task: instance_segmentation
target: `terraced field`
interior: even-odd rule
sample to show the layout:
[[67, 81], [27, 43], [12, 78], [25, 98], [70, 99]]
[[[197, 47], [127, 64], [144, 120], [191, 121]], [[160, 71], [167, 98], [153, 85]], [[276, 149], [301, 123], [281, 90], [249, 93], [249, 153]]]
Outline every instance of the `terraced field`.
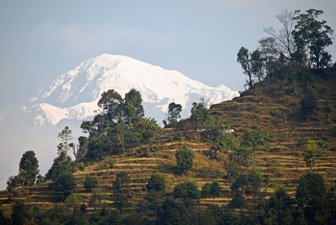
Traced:
[[[248, 91], [241, 97], [225, 102], [211, 106], [209, 114], [225, 125], [227, 121], [235, 126], [238, 138], [248, 131], [253, 130], [265, 130], [271, 138], [268, 150], [256, 152], [256, 169], [270, 178], [269, 185], [262, 190], [270, 194], [274, 192], [276, 185], [286, 187], [294, 196], [298, 178], [309, 170], [304, 161], [302, 153], [303, 149], [297, 148], [297, 139], [303, 138], [322, 141], [326, 144], [323, 148], [323, 155], [317, 159], [314, 165], [314, 171], [324, 176], [327, 181], [335, 180], [336, 170], [336, 91], [333, 86], [336, 82], [332, 82], [323, 84], [327, 93], [319, 96], [318, 105], [322, 112], [316, 115], [314, 119], [299, 122], [297, 111], [301, 97], [287, 95], [275, 97], [271, 95], [257, 93], [258, 89]], [[225, 166], [228, 161], [230, 150], [222, 154], [223, 157], [219, 160], [210, 159], [207, 154], [210, 146], [198, 140], [186, 141], [172, 141], [173, 130], [164, 128], [158, 151], [150, 153], [149, 157], [135, 157], [123, 155], [117, 156], [110, 156], [101, 161], [87, 164], [83, 171], [78, 170], [74, 172], [77, 182], [77, 189], [67, 200], [66, 205], [70, 207], [76, 203], [84, 203], [90, 206], [88, 210], [93, 210], [95, 206], [89, 203], [92, 195], [99, 195], [100, 203], [112, 204], [112, 184], [117, 173], [122, 171], [128, 173], [131, 180], [131, 188], [133, 192], [132, 202], [136, 203], [143, 200], [146, 190], [146, 184], [152, 174], [159, 174], [165, 177], [168, 193], [178, 184], [187, 181], [195, 182], [199, 189], [207, 182], [217, 181], [222, 189], [221, 195], [211, 198], [203, 198], [199, 201], [204, 205], [212, 204], [223, 205], [228, 203], [231, 199], [230, 184], [224, 177], [226, 173]], [[24, 199], [32, 205], [38, 205], [44, 208], [49, 208], [60, 202], [56, 199], [56, 194], [48, 190], [48, 181], [30, 188], [25, 187], [14, 191], [16, 192], [10, 195], [5, 191], [0, 191], [0, 209], [8, 213], [14, 199]], [[194, 166], [186, 175], [177, 175], [176, 167], [175, 151], [186, 143], [195, 153]], [[83, 183], [87, 175], [97, 177], [99, 184], [95, 193], [86, 193]], [[275, 169], [271, 166], [273, 162], [279, 162], [279, 166], [276, 179]], [[108, 165], [108, 161], [113, 158], [117, 162], [111, 170]], [[328, 105], [328, 110], [323, 109]]]

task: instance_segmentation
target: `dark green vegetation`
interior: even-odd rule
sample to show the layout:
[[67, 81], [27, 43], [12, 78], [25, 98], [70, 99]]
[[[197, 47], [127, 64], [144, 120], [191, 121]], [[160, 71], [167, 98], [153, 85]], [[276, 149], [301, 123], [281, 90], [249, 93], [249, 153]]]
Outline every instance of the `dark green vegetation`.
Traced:
[[34, 151], [26, 151], [23, 155], [20, 162], [19, 167], [19, 174], [15, 176], [11, 176], [8, 181], [7, 184], [7, 189], [10, 191], [15, 188], [19, 187], [28, 186], [34, 185], [36, 180], [39, 173], [38, 166], [38, 161], [35, 155]]
[[177, 166], [181, 173], [185, 173], [193, 167], [193, 160], [195, 156], [194, 152], [185, 145], [181, 148], [180, 148], [177, 150], [175, 155], [177, 163]]
[[[133, 89], [123, 98], [113, 89], [103, 93], [99, 102], [102, 111], [91, 121], [84, 121], [81, 128], [88, 133], [88, 137], [80, 137], [78, 149], [71, 141], [71, 130], [66, 127], [59, 135], [61, 143], [58, 147], [58, 155], [42, 183], [32, 186], [36, 181], [12, 187], [0, 193], [0, 223], [30, 224], [335, 224], [336, 211], [336, 65], [331, 66], [325, 47], [329, 45], [331, 29], [325, 23], [317, 20], [320, 11], [310, 10], [305, 13], [297, 12], [293, 14], [286, 12], [278, 17], [285, 27], [279, 33], [271, 29], [267, 30], [271, 37], [260, 41], [260, 52], [246, 57], [244, 48], [240, 52], [245, 61], [256, 67], [251, 72], [252, 83], [248, 82], [249, 89], [233, 100], [214, 105], [208, 110], [200, 103], [194, 103], [190, 119], [178, 121], [179, 104], [172, 104], [168, 128], [160, 129], [153, 120], [144, 117], [140, 94]], [[77, 160], [72, 161], [68, 154], [71, 148]], [[288, 38], [287, 44], [281, 45], [281, 38]], [[279, 35], [286, 30], [290, 30], [289, 36]], [[322, 42], [314, 43], [316, 38]], [[34, 162], [33, 156], [28, 160]]]

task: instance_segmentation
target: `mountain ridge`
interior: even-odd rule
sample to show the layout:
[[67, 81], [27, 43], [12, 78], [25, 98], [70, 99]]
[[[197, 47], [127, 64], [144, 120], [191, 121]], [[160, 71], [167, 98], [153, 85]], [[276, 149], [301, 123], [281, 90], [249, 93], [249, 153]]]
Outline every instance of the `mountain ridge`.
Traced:
[[142, 95], [146, 116], [153, 117], [160, 121], [163, 119], [169, 103], [174, 102], [181, 104], [183, 108], [182, 116], [187, 117], [192, 102], [197, 101], [202, 97], [212, 104], [231, 99], [239, 95], [237, 91], [233, 91], [224, 85], [220, 85], [216, 87], [211, 87], [204, 84], [199, 81], [192, 80], [176, 70], [166, 70], [159, 66], [155, 66], [126, 56], [118, 55], [102, 54], [102, 55], [86, 60], [80, 64], [74, 69], [62, 74], [50, 85], [48, 89], [39, 92], [38, 96], [32, 98], [28, 107], [24, 107], [24, 111], [34, 112], [34, 123], [38, 125], [52, 124], [56, 125], [63, 119], [71, 119], [82, 120], [94, 115], [97, 108], [97, 103], [101, 93], [109, 89], [113, 89], [123, 95], [133, 88], [137, 89]]

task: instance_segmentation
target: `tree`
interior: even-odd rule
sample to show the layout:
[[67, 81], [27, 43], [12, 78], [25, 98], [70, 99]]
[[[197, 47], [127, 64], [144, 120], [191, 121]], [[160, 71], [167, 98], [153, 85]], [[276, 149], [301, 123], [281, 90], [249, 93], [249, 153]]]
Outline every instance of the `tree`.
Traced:
[[3, 215], [5, 214], [2, 212], [4, 211], [0, 210], [0, 224], [5, 225], [10, 225], [11, 223], [10, 219]]
[[169, 198], [164, 201], [160, 210], [159, 209], [158, 218], [158, 224], [163, 225], [163, 224], [168, 225], [180, 224], [183, 225], [192, 224], [192, 218], [193, 220], [192, 213], [192, 208], [187, 206], [185, 202], [181, 199], [177, 199]]
[[[140, 92], [132, 88], [127, 94], [126, 92], [124, 100], [121, 95], [112, 89], [110, 89], [102, 94], [98, 104], [101, 110], [100, 114], [96, 115], [92, 121], [85, 121], [81, 124], [81, 128], [87, 133], [89, 133], [89, 139], [96, 137], [105, 137], [105, 146], [108, 146], [108, 149], [113, 149], [113, 153], [119, 153], [120, 148], [124, 154], [126, 150], [127, 145], [133, 147], [140, 144], [142, 140], [137, 130], [138, 126], [142, 119], [144, 120], [144, 110], [142, 104], [142, 100]], [[105, 152], [99, 151], [101, 153]]]
[[279, 59], [278, 61], [279, 56], [279, 52], [276, 46], [276, 39], [272, 37], [268, 37], [260, 40], [259, 39], [259, 44], [258, 49], [261, 55], [261, 56], [263, 63], [264, 74], [266, 74], [267, 84], [267, 90], [269, 93], [270, 89], [270, 82], [276, 68], [278, 69], [276, 65], [279, 64]]
[[293, 218], [294, 210], [294, 205], [295, 201], [290, 196], [284, 188], [280, 188], [267, 200], [265, 210], [265, 214], [264, 223], [267, 224], [294, 224], [294, 216]]
[[200, 199], [201, 195], [201, 192], [200, 192], [194, 182], [186, 182], [184, 183], [183, 183], [176, 185], [173, 192], [174, 198], [191, 199]]
[[177, 103], [173, 102], [169, 104], [168, 109], [168, 121], [170, 125], [174, 125], [177, 121], [177, 120], [181, 118], [181, 115], [180, 114], [182, 110], [182, 106], [179, 104], [175, 104]]
[[244, 134], [243, 139], [241, 144], [251, 149], [253, 158], [252, 161], [252, 167], [254, 170], [255, 166], [255, 154], [256, 150], [261, 149], [263, 149], [268, 146], [269, 137], [266, 132], [267, 131], [257, 131], [253, 130]]
[[84, 188], [86, 188], [87, 192], [91, 192], [92, 190], [93, 189], [97, 187], [98, 186], [98, 182], [97, 178], [94, 177], [86, 176], [84, 183]]
[[319, 21], [318, 22], [317, 17], [324, 13], [322, 10], [309, 9], [305, 11], [307, 12], [302, 14], [300, 10], [296, 10], [294, 19], [296, 23], [295, 26], [295, 30], [292, 31], [297, 49], [298, 54], [308, 57], [308, 65], [314, 68], [319, 69], [323, 68], [327, 66], [331, 60], [331, 55], [325, 51], [325, 48], [332, 44], [331, 36], [333, 32], [330, 26], [327, 25], [325, 20]]
[[45, 176], [45, 180], [49, 180], [50, 179], [54, 180], [60, 175], [64, 173], [71, 173], [74, 165], [73, 162], [69, 156], [65, 156], [65, 152], [62, 152], [59, 156], [55, 158], [51, 167]]
[[191, 120], [194, 125], [194, 126], [196, 129], [196, 130], [200, 129], [201, 125], [207, 120], [208, 116], [208, 112], [205, 106], [201, 103], [199, 103], [193, 102], [191, 112]]
[[250, 54], [247, 48], [241, 47], [237, 55], [237, 63], [238, 61], [241, 65], [244, 71], [244, 75], [245, 73], [248, 77], [248, 80], [246, 81], [248, 86], [251, 87], [253, 86], [253, 77], [252, 66]]
[[84, 136], [80, 136], [78, 139], [78, 143], [79, 142], [75, 156], [76, 160], [79, 161], [83, 161], [81, 160], [85, 159], [88, 149], [87, 146], [88, 148], [88, 142], [89, 138]]
[[296, 47], [293, 35], [292, 36], [296, 22], [294, 18], [294, 12], [289, 12], [288, 10], [284, 10], [281, 14], [277, 15], [277, 19], [278, 19], [282, 26], [282, 27], [279, 31], [275, 31], [273, 27], [269, 27], [264, 29], [265, 32], [271, 36], [271, 37], [274, 41], [274, 45], [276, 48], [278, 54], [283, 56], [286, 60], [293, 61], [294, 59], [294, 55], [296, 51]]
[[239, 147], [235, 148], [233, 152], [233, 156], [235, 161], [236, 162], [240, 165], [246, 167], [246, 172], [250, 166], [250, 161], [252, 153], [248, 148], [247, 146], [241, 145]]
[[10, 176], [7, 182], [7, 190], [10, 192], [15, 188], [26, 186], [31, 186], [35, 184], [36, 178], [39, 173], [38, 165], [38, 161], [35, 155], [34, 151], [30, 150], [25, 152], [22, 157], [19, 164], [19, 174], [14, 176]]
[[34, 151], [30, 150], [25, 152], [22, 157], [19, 166], [19, 176], [23, 183], [23, 186], [31, 186], [35, 184], [36, 178], [39, 173], [38, 165], [38, 161], [35, 155]]
[[279, 188], [278, 187], [278, 177], [281, 176], [282, 172], [282, 164], [278, 161], [274, 161], [276, 162], [271, 162], [269, 165], [270, 168], [273, 174], [274, 176], [275, 174], [275, 189]]
[[10, 176], [8, 179], [7, 184], [7, 188], [8, 192], [12, 192], [12, 190], [16, 188], [24, 186], [23, 185], [23, 183], [21, 179], [18, 175], [14, 175], [16, 176]]
[[187, 172], [189, 170], [193, 167], [193, 159], [195, 155], [193, 151], [189, 149], [186, 145], [183, 145], [183, 147], [178, 149], [176, 152], [175, 156], [177, 161], [177, 166], [179, 170], [180, 168], [181, 173]]
[[68, 172], [69, 173], [64, 173], [55, 178], [54, 182], [49, 184], [49, 189], [54, 191], [58, 193], [59, 194], [59, 198], [63, 201], [65, 201], [68, 196], [76, 189], [76, 182], [75, 178], [73, 174]]
[[124, 102], [120, 94], [115, 91], [111, 88], [110, 90], [103, 92], [99, 101], [98, 102], [98, 106], [103, 110], [103, 114], [106, 115], [110, 122], [119, 122], [123, 120], [124, 112], [121, 106]]
[[153, 174], [148, 181], [147, 185], [146, 186], [147, 190], [150, 191], [152, 190], [157, 192], [160, 191], [165, 191], [166, 185], [166, 184], [165, 180], [163, 176], [157, 174]]
[[69, 151], [69, 150], [75, 148], [74, 143], [71, 142], [72, 139], [73, 141], [72, 132], [67, 125], [58, 135], [58, 137], [61, 141], [61, 143], [57, 146], [58, 150], [58, 154], [61, 154], [61, 152], [64, 152], [66, 157]]
[[87, 158], [91, 160], [99, 160], [103, 159], [104, 155], [105, 157], [107, 152], [108, 152], [109, 148], [106, 136], [97, 136], [99, 137], [95, 137], [91, 138], [87, 145], [88, 152], [87, 153]]
[[296, 200], [299, 207], [303, 208], [304, 212], [304, 217], [308, 224], [324, 224], [322, 220], [324, 219], [325, 210], [326, 206], [326, 201], [327, 187], [323, 178], [321, 175], [314, 173], [308, 173], [299, 179], [299, 184], [296, 190]]
[[107, 169], [107, 173], [109, 169], [113, 169], [116, 163], [117, 163], [115, 159], [109, 159], [106, 165]]
[[216, 181], [215, 181], [211, 183], [205, 183], [207, 184], [203, 185], [202, 190], [202, 196], [205, 197], [211, 196], [215, 196], [219, 195], [219, 194], [221, 190], [221, 189], [218, 182]]
[[314, 111], [318, 108], [317, 105], [317, 99], [314, 93], [313, 92], [309, 92], [306, 97], [302, 99], [299, 103], [300, 103], [300, 113], [303, 119], [307, 119], [308, 117], [308, 116], [312, 115]]
[[243, 69], [245, 74], [247, 75], [248, 79], [246, 82], [248, 87], [252, 87], [254, 82], [254, 77], [258, 78], [259, 83], [263, 79], [265, 75], [266, 63], [266, 58], [263, 57], [264, 52], [259, 51], [258, 49], [250, 53], [248, 49], [241, 47], [237, 55], [237, 60], [241, 65]]
[[230, 139], [226, 138], [223, 140], [218, 140], [211, 146], [209, 150], [209, 154], [210, 158], [214, 159], [218, 159], [218, 152], [220, 152], [224, 151], [225, 148], [228, 147], [229, 143], [228, 145], [227, 141], [228, 143]]
[[265, 65], [264, 58], [263, 58], [261, 53], [259, 50], [255, 50], [251, 55], [251, 70], [254, 76], [257, 78], [259, 82], [263, 80], [265, 75]]
[[320, 148], [320, 147], [316, 141], [312, 140], [308, 140], [306, 144], [304, 146], [304, 151], [303, 156], [304, 154], [304, 160], [306, 163], [306, 165], [310, 167], [310, 170], [311, 172], [316, 158], [322, 156], [322, 152]]
[[279, 56], [279, 52], [276, 46], [276, 39], [272, 37], [268, 37], [260, 40], [257, 42], [259, 43], [258, 50], [260, 53], [266, 65], [265, 66], [266, 72], [270, 71], [269, 70], [268, 65], [276, 60]]
[[131, 191], [129, 186], [130, 180], [127, 173], [123, 172], [119, 172], [121, 173], [116, 174], [116, 178], [114, 182], [113, 180], [113, 188], [112, 186], [113, 195], [112, 199], [114, 200], [114, 205], [120, 210], [125, 207], [128, 206], [129, 206], [129, 202], [131, 198]]
[[[243, 174], [239, 175], [231, 185], [231, 189], [233, 193], [233, 197], [232, 202], [228, 203], [234, 208], [238, 208], [242, 209], [242, 208], [247, 206], [248, 207], [255, 212], [259, 209], [261, 208], [257, 207], [259, 199], [260, 201], [261, 194], [260, 190], [262, 182], [262, 175], [258, 172], [254, 170], [250, 170], [247, 174]], [[252, 195], [252, 198], [247, 198], [248, 195]]]
[[125, 95], [125, 105], [126, 119], [128, 124], [130, 125], [132, 124], [132, 120], [136, 117], [143, 117], [144, 115], [144, 110], [142, 104], [142, 100], [140, 92], [134, 89], [132, 89], [127, 93]]
[[27, 224], [29, 217], [29, 206], [27, 206], [23, 200], [19, 200], [15, 202], [12, 207], [12, 215], [11, 213], [12, 224], [18, 225], [22, 225]]

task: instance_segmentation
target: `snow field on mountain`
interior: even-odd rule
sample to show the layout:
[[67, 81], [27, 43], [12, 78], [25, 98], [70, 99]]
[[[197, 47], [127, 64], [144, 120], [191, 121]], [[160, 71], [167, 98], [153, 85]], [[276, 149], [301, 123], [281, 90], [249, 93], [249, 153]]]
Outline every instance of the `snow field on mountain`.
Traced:
[[33, 98], [27, 110], [34, 113], [34, 123], [38, 125], [52, 124], [55, 125], [64, 119], [83, 120], [96, 114], [98, 100], [103, 92], [112, 89], [118, 92], [123, 96], [133, 87], [141, 93], [143, 100], [146, 116], [156, 118], [159, 123], [166, 116], [169, 103], [174, 102], [182, 105], [183, 109], [182, 116], [188, 116], [192, 102], [199, 102], [200, 98], [204, 98], [211, 104], [231, 99], [238, 96], [238, 92], [231, 90], [224, 85], [220, 85], [216, 87], [210, 87], [198, 81], [193, 80], [176, 71], [168, 70], [125, 56], [117, 55], [103, 54], [99, 56], [85, 61], [75, 68], [75, 69], [61, 75], [52, 83], [48, 89], [41, 91], [38, 96]]

